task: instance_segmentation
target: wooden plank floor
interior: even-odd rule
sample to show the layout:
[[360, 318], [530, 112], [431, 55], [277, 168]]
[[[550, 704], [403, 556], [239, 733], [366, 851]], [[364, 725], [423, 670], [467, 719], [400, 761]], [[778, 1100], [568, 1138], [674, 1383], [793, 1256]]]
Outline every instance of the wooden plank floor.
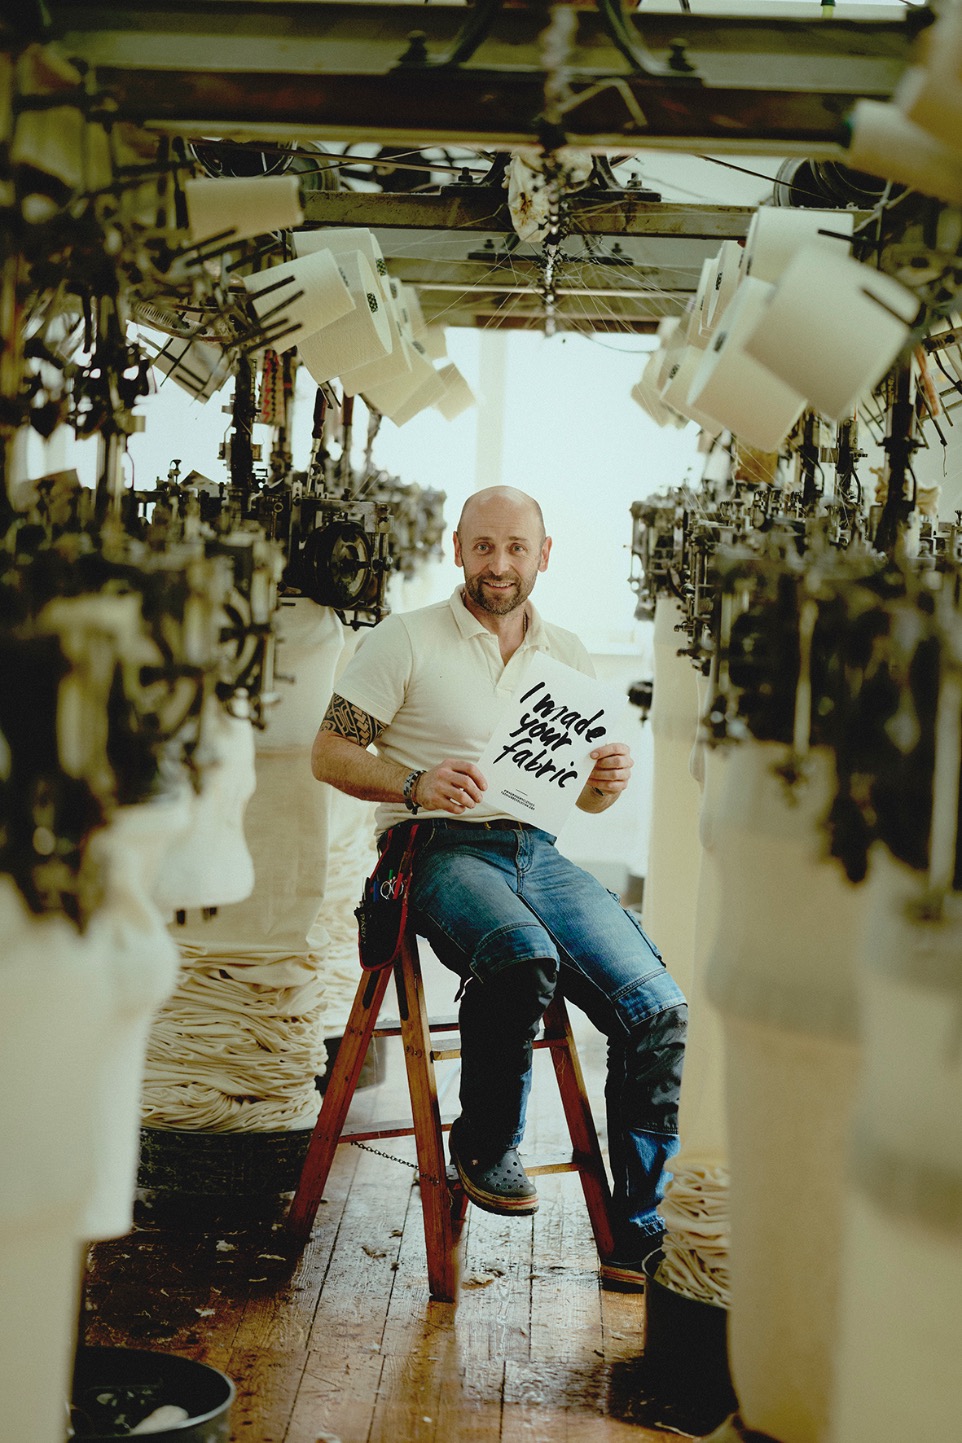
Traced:
[[[228, 1373], [238, 1388], [232, 1415], [232, 1443], [592, 1443], [645, 1442], [706, 1434], [721, 1419], [716, 1406], [694, 1398], [669, 1396], [645, 1374], [645, 1299], [600, 1290], [594, 1244], [576, 1174], [540, 1176], [541, 1210], [532, 1218], [504, 1219], [469, 1207], [458, 1308], [429, 1300], [412, 1138], [383, 1144], [406, 1166], [352, 1146], [340, 1147], [312, 1236], [300, 1251], [283, 1231], [282, 1212], [243, 1221], [196, 1216], [186, 1222], [146, 1216], [130, 1236], [91, 1248], [83, 1327], [87, 1344], [154, 1348], [204, 1360]], [[526, 1148], [536, 1152], [559, 1150], [568, 1141], [549, 1059], [538, 1053]], [[385, 1080], [358, 1093], [351, 1117], [402, 1115], [404, 1079], [399, 1042], [381, 1043]], [[572, 1010], [588, 1084], [601, 1121], [604, 1047], [587, 1023]], [[456, 1062], [439, 1064], [439, 1084], [456, 1112]], [[428, 994], [440, 1012], [450, 1005], [451, 988], [441, 972], [440, 994], [427, 964]]]

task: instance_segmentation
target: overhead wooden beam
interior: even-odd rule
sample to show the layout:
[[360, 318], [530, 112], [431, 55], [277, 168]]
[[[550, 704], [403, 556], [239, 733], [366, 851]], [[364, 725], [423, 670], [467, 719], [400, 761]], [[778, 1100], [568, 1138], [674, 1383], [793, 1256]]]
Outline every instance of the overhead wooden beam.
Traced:
[[[87, 62], [123, 118], [187, 133], [242, 137], [365, 138], [383, 143], [509, 146], [540, 139], [544, 109], [543, 6], [502, 7], [467, 62], [457, 67], [443, 65], [477, 7], [450, 4], [330, 3], [322, 0], [174, 0], [162, 6], [49, 1], [53, 34], [65, 54]], [[572, 8], [577, 27], [566, 74], [562, 127], [572, 141], [603, 149], [636, 145], [727, 150], [749, 147], [781, 154], [837, 154], [845, 116], [859, 96], [888, 99], [905, 65], [917, 17], [897, 11], [883, 19], [873, 7], [863, 20], [854, 9], [835, 21], [784, 14], [793, 7], [759, 4], [751, 16], [697, 15], [644, 10], [625, 18], [629, 34], [648, 50], [657, 73], [635, 74], [594, 6]]]

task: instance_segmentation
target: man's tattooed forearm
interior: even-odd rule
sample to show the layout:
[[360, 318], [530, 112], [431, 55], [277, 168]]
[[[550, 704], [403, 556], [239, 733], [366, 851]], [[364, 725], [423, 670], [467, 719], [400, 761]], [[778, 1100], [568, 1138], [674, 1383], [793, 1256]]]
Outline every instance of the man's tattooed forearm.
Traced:
[[349, 740], [363, 747], [371, 745], [383, 729], [382, 724], [376, 719], [335, 692], [332, 698], [321, 724], [321, 730], [332, 733]]

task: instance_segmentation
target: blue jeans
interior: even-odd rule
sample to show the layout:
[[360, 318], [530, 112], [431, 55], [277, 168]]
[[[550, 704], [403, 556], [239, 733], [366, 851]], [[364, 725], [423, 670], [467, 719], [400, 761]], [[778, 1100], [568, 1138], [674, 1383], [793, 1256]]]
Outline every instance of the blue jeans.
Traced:
[[414, 922], [442, 962], [465, 980], [460, 1013], [462, 1060], [460, 1130], [473, 1155], [495, 1157], [520, 1141], [531, 1078], [531, 1044], [555, 988], [581, 1009], [608, 1039], [608, 1072], [605, 1092], [617, 1257], [640, 1261], [664, 1230], [655, 1210], [664, 1192], [665, 1165], [677, 1151], [678, 1102], [687, 1016], [686, 1000], [638, 922], [606, 888], [555, 850], [554, 837], [525, 823], [441, 820], [422, 823], [411, 897]]

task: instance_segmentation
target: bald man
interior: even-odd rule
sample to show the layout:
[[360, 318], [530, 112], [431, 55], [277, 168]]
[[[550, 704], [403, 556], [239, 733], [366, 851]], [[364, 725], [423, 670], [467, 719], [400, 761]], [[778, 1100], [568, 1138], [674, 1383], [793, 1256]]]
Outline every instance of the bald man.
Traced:
[[[537, 1193], [518, 1156], [530, 1080], [533, 1039], [556, 988], [585, 1012], [609, 1039], [606, 1100], [616, 1251], [600, 1268], [605, 1286], [630, 1290], [644, 1288], [643, 1259], [657, 1246], [664, 1228], [655, 1209], [663, 1194], [666, 1164], [677, 1150], [677, 1113], [687, 1011], [683, 996], [641, 926], [598, 881], [558, 853], [553, 836], [490, 808], [481, 808], [487, 782], [476, 764], [531, 652], [540, 651], [591, 676], [590, 657], [576, 635], [543, 620], [529, 600], [538, 575], [547, 569], [552, 546], [537, 501], [519, 490], [498, 486], [469, 497], [453, 535], [455, 561], [464, 576], [447, 602], [387, 618], [363, 638], [338, 683], [313, 745], [313, 775], [356, 797], [377, 801], [377, 833], [421, 820], [411, 901], [415, 924], [442, 962], [461, 977], [461, 1114], [451, 1128], [450, 1154], [469, 1200], [490, 1212], [525, 1216], [538, 1209]], [[594, 766], [576, 803], [584, 812], [601, 813], [614, 803], [628, 785], [633, 762], [627, 745], [609, 742], [592, 751]]]

